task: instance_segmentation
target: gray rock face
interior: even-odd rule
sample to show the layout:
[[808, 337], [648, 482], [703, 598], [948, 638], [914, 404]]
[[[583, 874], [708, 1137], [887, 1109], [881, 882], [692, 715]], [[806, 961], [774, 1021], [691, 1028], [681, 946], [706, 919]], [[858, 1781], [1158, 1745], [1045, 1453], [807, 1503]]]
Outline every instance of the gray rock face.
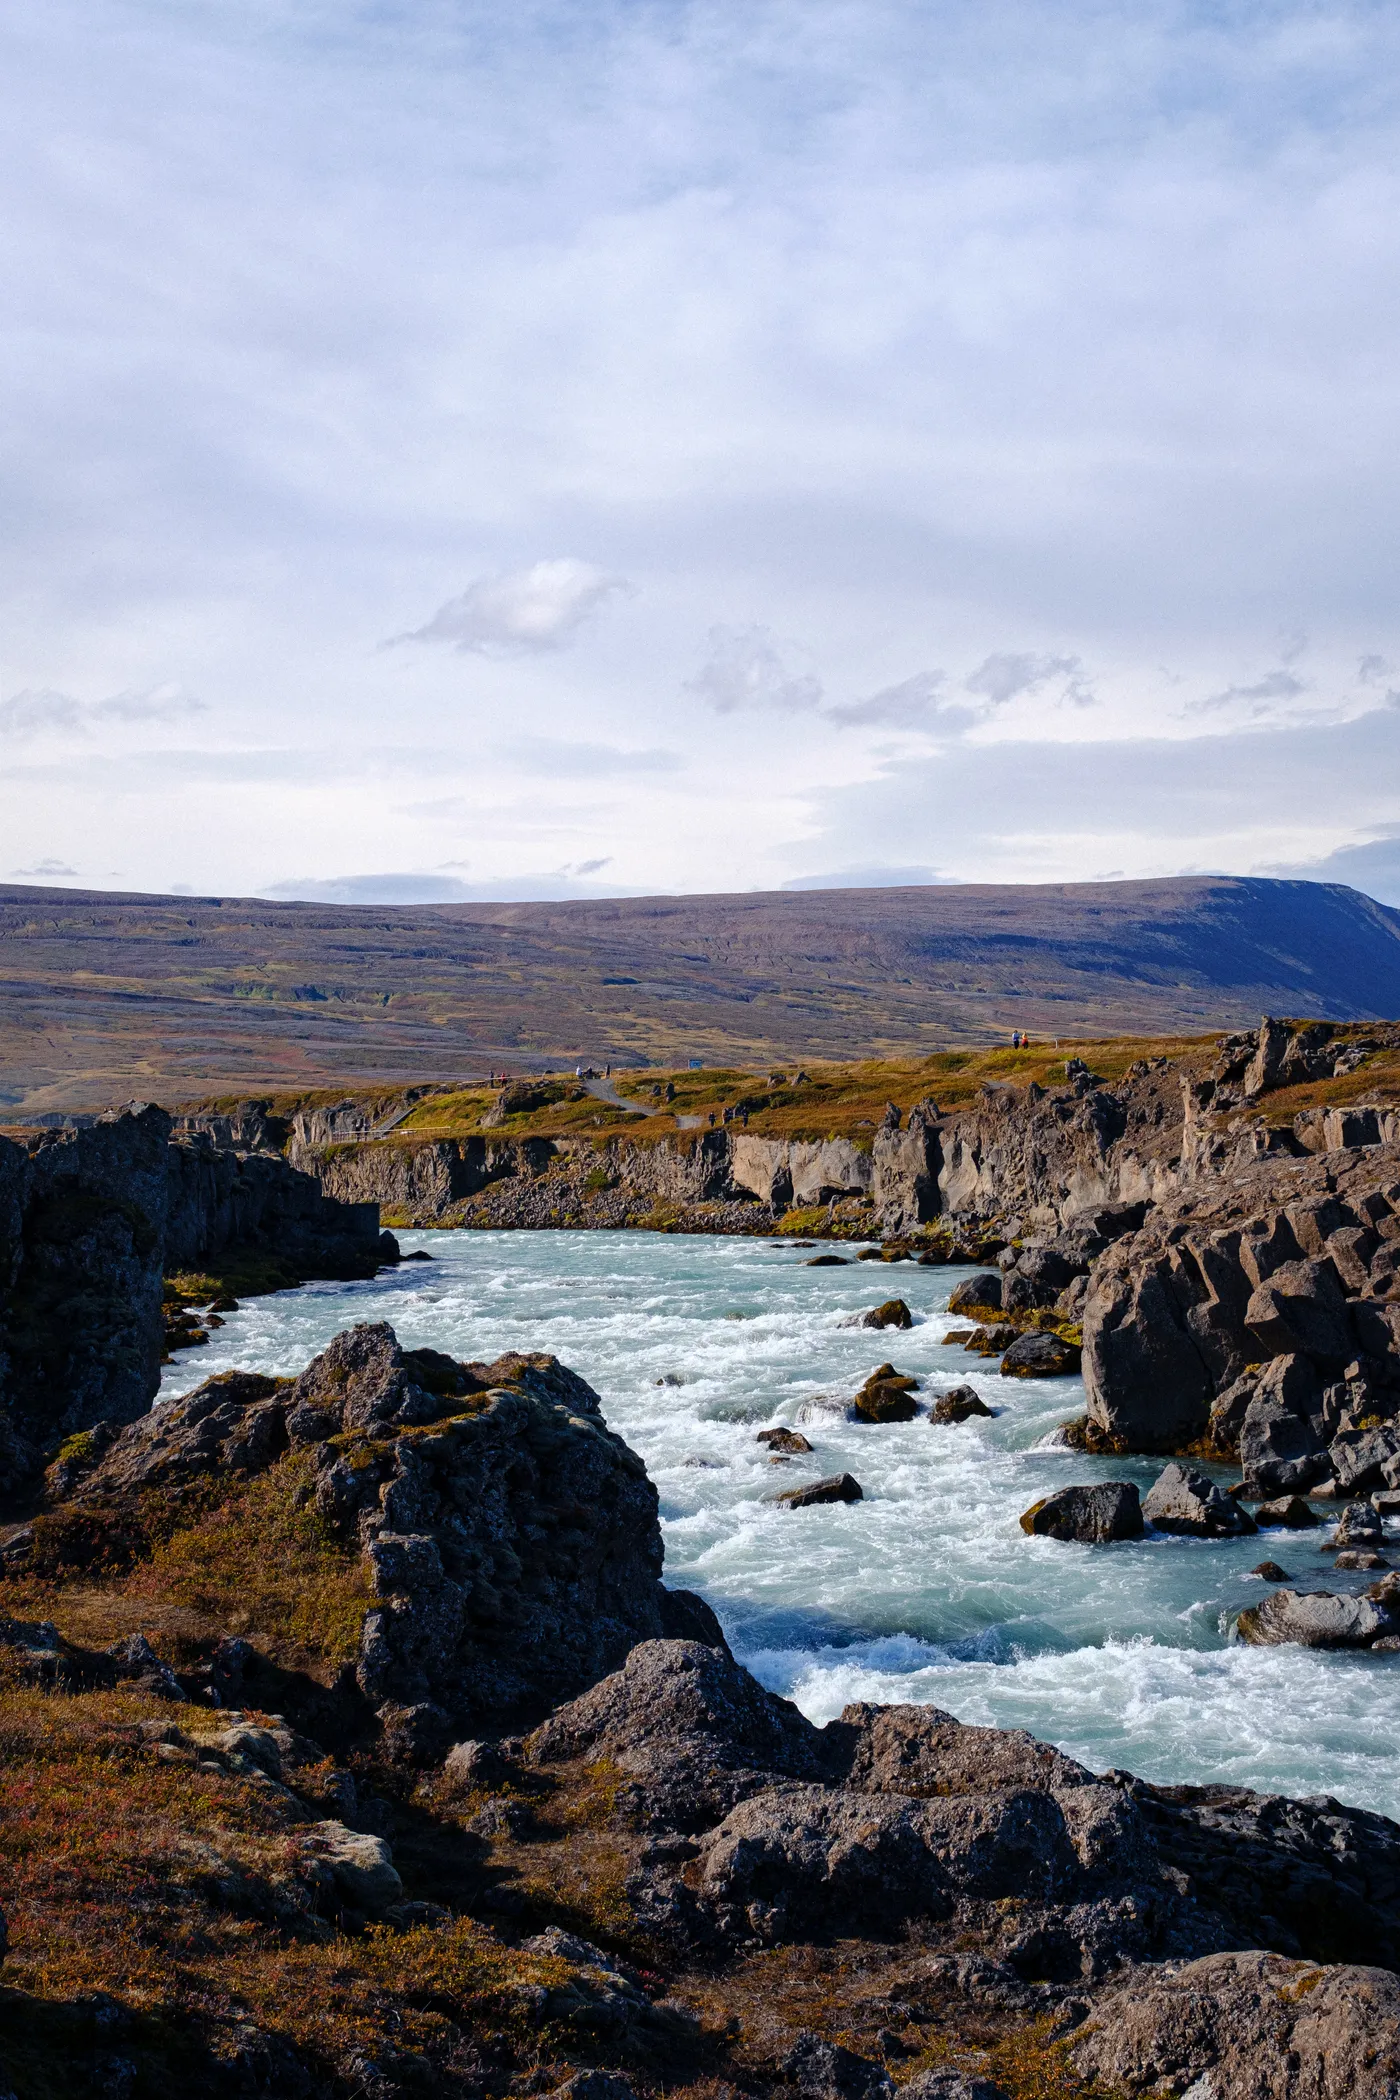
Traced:
[[[1400, 1150], [1382, 1143], [1363, 1151], [1313, 1157], [1271, 1156], [1227, 1177], [1203, 1153], [1195, 1179], [1148, 1217], [1141, 1231], [1109, 1247], [1092, 1272], [1084, 1314], [1084, 1369], [1091, 1418], [1101, 1431], [1129, 1448], [1171, 1451], [1209, 1434], [1221, 1449], [1248, 1446], [1259, 1469], [1258, 1492], [1272, 1495], [1312, 1484], [1328, 1470], [1317, 1463], [1340, 1430], [1357, 1429], [1368, 1415], [1390, 1420], [1400, 1411], [1400, 1303], [1380, 1288], [1373, 1270], [1400, 1233]], [[1292, 1363], [1287, 1392], [1273, 1383], [1275, 1362]], [[1368, 1466], [1387, 1463], [1376, 1447], [1362, 1454]], [[1366, 1405], [1353, 1406], [1352, 1386], [1365, 1391]]]
[[1273, 1359], [1257, 1377], [1239, 1429], [1238, 1448], [1246, 1485], [1251, 1493], [1267, 1497], [1291, 1494], [1320, 1480], [1329, 1471], [1322, 1417], [1322, 1392], [1316, 1373], [1306, 1358], [1296, 1352]]
[[1261, 1952], [1215, 1954], [1169, 1973], [1146, 1972], [1100, 1994], [1071, 2056], [1080, 2073], [1133, 2094], [1190, 2091], [1213, 2100], [1388, 2100], [1400, 2092], [1400, 1979], [1388, 1971], [1359, 1967], [1321, 1968]]
[[1166, 1467], [1142, 1504], [1142, 1516], [1159, 1531], [1201, 1538], [1251, 1535], [1258, 1527], [1245, 1509], [1202, 1473], [1174, 1462]]
[[1021, 1528], [1031, 1534], [1072, 1542], [1098, 1544], [1118, 1540], [1138, 1539], [1144, 1535], [1143, 1513], [1137, 1488], [1133, 1483], [1112, 1482], [1068, 1487], [1033, 1505], [1020, 1519]]
[[376, 1207], [338, 1205], [278, 1157], [218, 1151], [204, 1135], [171, 1142], [171, 1118], [149, 1105], [102, 1117], [90, 1127], [0, 1143], [0, 1488], [14, 1492], [30, 1486], [47, 1446], [75, 1432], [131, 1422], [144, 1414], [158, 1390], [163, 1343], [162, 1276], [173, 1268], [193, 1268], [236, 1250], [275, 1255], [291, 1275], [372, 1276], [383, 1259]]
[[1340, 1547], [1381, 1544], [1384, 1539], [1384, 1524], [1378, 1513], [1368, 1502], [1350, 1502], [1343, 1508], [1332, 1543]]
[[1282, 1588], [1239, 1615], [1238, 1636], [1249, 1645], [1295, 1644], [1323, 1649], [1371, 1647], [1377, 1640], [1400, 1633], [1400, 1608], [1368, 1598], [1337, 1595], [1322, 1591], [1303, 1593]]

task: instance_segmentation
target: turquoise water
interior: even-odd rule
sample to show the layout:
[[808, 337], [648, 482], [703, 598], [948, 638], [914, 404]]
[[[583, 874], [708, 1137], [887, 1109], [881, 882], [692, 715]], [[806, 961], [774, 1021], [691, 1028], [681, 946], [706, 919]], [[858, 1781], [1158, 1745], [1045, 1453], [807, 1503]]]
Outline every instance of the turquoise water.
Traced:
[[[1159, 1468], [1151, 1461], [1094, 1461], [1049, 1442], [1059, 1422], [1083, 1409], [1079, 1380], [1011, 1381], [946, 1341], [948, 1292], [967, 1271], [867, 1265], [813, 1271], [800, 1251], [759, 1241], [634, 1233], [436, 1233], [400, 1234], [405, 1251], [422, 1246], [434, 1256], [361, 1284], [319, 1284], [247, 1303], [203, 1349], [182, 1354], [165, 1374], [167, 1396], [231, 1365], [294, 1373], [342, 1326], [386, 1318], [404, 1342], [486, 1359], [512, 1348], [550, 1350], [596, 1386], [610, 1424], [642, 1454], [660, 1493], [668, 1582], [701, 1590], [719, 1613], [736, 1651], [764, 1682], [824, 1721], [852, 1698], [933, 1702], [968, 1721], [1025, 1727], [1095, 1767], [1124, 1766], [1156, 1781], [1223, 1780], [1294, 1794], [1326, 1793], [1400, 1817], [1400, 1658], [1243, 1648], [1228, 1637], [1233, 1615], [1264, 1592], [1249, 1568], [1266, 1556], [1280, 1561], [1302, 1587], [1363, 1587], [1369, 1577], [1334, 1577], [1314, 1534], [1274, 1534], [1223, 1543], [1165, 1539], [1090, 1549], [1026, 1537], [1016, 1519], [1032, 1500], [1074, 1480], [1133, 1477], [1145, 1489]], [[848, 1422], [841, 1405], [884, 1359], [926, 1381], [924, 1399], [958, 1382], [972, 1383], [997, 1414], [955, 1427]], [[764, 1502], [773, 1490], [844, 1469], [863, 1484], [863, 1502], [788, 1513]], [[905, 1297], [917, 1319], [911, 1332], [870, 1333], [840, 1323], [894, 1293]], [[778, 1421], [800, 1424], [815, 1454], [775, 1467], [754, 1433]]]

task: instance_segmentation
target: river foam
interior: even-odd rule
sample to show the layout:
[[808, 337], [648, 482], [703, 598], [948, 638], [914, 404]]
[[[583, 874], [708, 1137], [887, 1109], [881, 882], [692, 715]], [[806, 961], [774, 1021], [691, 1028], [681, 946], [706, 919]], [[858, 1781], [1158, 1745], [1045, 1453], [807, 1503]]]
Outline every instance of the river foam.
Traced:
[[[822, 1721], [853, 1699], [932, 1702], [969, 1721], [1027, 1728], [1098, 1769], [1120, 1765], [1159, 1782], [1221, 1780], [1294, 1794], [1327, 1794], [1400, 1817], [1400, 1658], [1243, 1647], [1229, 1639], [1233, 1615], [1264, 1592], [1250, 1569], [1265, 1555], [1281, 1560], [1301, 1587], [1362, 1587], [1366, 1578], [1334, 1576], [1312, 1533], [1215, 1542], [1163, 1539], [1091, 1549], [1026, 1537], [1016, 1519], [1029, 1502], [1075, 1479], [1156, 1477], [1153, 1461], [1093, 1460], [1050, 1442], [1058, 1422], [1083, 1409], [1080, 1381], [1016, 1382], [946, 1341], [948, 1292], [967, 1271], [868, 1264], [812, 1270], [792, 1244], [647, 1233], [401, 1233], [434, 1256], [360, 1284], [317, 1284], [249, 1302], [199, 1351], [180, 1355], [165, 1375], [167, 1397], [231, 1366], [295, 1373], [344, 1325], [387, 1318], [405, 1342], [483, 1359], [513, 1348], [552, 1351], [600, 1391], [608, 1420], [643, 1456], [660, 1494], [668, 1582], [701, 1590], [719, 1613], [736, 1651], [764, 1682]], [[854, 1423], [841, 1405], [883, 1359], [925, 1380], [925, 1396], [966, 1381], [997, 1413], [956, 1426]], [[764, 1500], [777, 1489], [845, 1469], [863, 1484], [863, 1502], [788, 1513]], [[912, 1331], [873, 1333], [840, 1323], [896, 1293], [916, 1314]], [[774, 1466], [755, 1433], [766, 1424], [799, 1422], [815, 1454]]]

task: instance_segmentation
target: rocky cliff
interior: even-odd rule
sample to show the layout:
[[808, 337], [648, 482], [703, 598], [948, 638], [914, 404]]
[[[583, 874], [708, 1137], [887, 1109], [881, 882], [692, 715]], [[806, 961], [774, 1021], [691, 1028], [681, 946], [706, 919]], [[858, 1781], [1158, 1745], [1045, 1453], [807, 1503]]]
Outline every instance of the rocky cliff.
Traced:
[[15, 1492], [54, 1441], [100, 1424], [130, 1422], [147, 1409], [158, 1387], [164, 1340], [164, 1278], [173, 1271], [217, 1267], [234, 1256], [272, 1263], [277, 1281], [372, 1275], [386, 1253], [373, 1204], [341, 1205], [276, 1155], [221, 1151], [203, 1134], [172, 1140], [170, 1117], [149, 1105], [105, 1116], [85, 1128], [0, 1141], [0, 1493]]

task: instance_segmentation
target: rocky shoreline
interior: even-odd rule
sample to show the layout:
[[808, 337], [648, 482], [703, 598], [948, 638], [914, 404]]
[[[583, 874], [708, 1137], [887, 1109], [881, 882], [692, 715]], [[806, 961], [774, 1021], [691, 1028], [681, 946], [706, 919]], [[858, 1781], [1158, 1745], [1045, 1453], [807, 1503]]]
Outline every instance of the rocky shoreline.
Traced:
[[[182, 1955], [159, 1985], [102, 1906], [76, 1917], [31, 1846], [10, 1921], [0, 2054], [20, 2031], [49, 2034], [49, 2075], [78, 2058], [40, 1983], [65, 1931], [105, 1965], [104, 2088], [144, 2095], [179, 2064], [216, 2092], [614, 2099], [665, 2092], [823, 2100], [998, 2100], [1205, 2091], [1215, 2100], [1328, 2100], [1395, 2093], [1400, 2075], [1400, 1825], [1337, 1804], [1099, 1775], [1021, 1732], [969, 1727], [933, 1707], [852, 1707], [820, 1729], [741, 1668], [701, 1599], [663, 1587], [655, 1490], [585, 1382], [546, 1355], [463, 1364], [368, 1325], [342, 1334], [293, 1381], [229, 1372], [51, 1467], [37, 1511], [1, 1537], [0, 1728], [43, 1711], [49, 1753], [76, 1728], [136, 1803], [157, 1788], [184, 1836], [146, 1869], [145, 1936]], [[319, 1607], [301, 1619], [271, 1570], [273, 1537], [287, 1554], [315, 1549]]]

